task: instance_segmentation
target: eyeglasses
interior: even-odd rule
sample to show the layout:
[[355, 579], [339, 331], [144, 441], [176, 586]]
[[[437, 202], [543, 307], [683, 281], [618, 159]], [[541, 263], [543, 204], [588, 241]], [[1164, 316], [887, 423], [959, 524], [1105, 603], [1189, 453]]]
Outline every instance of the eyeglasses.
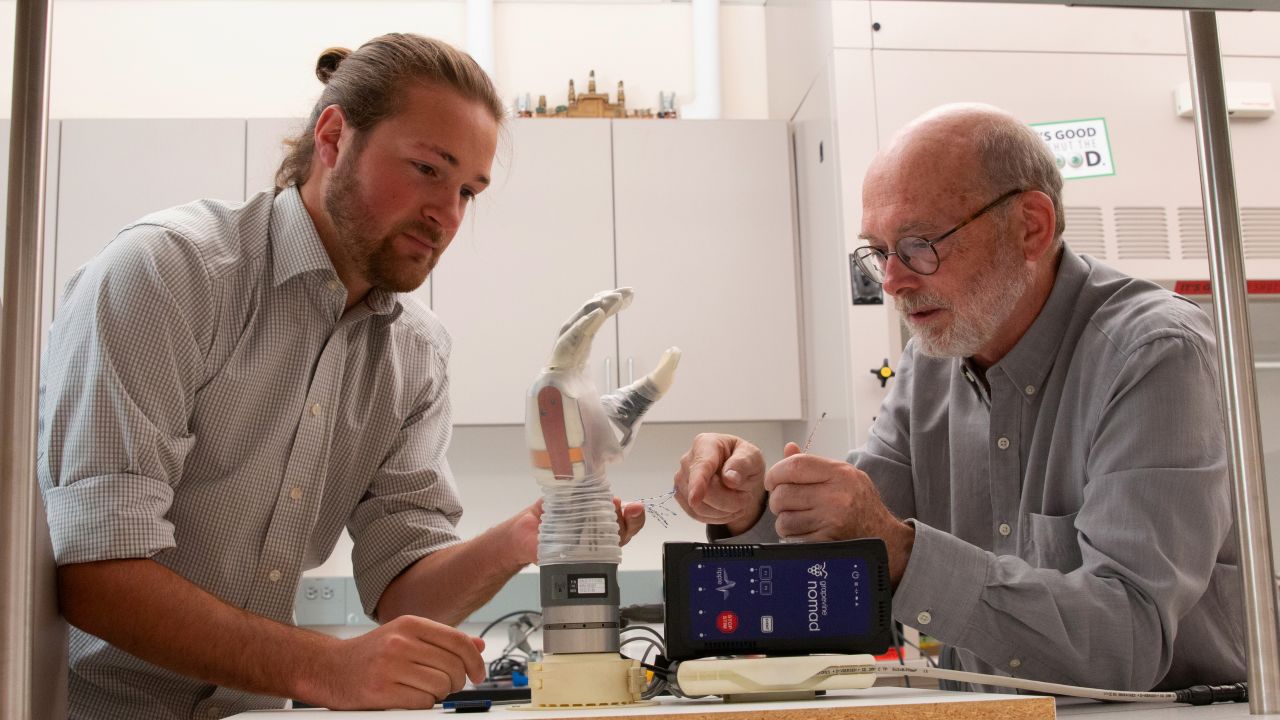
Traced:
[[927, 240], [921, 237], [909, 236], [898, 239], [895, 252], [888, 252], [872, 246], [863, 246], [854, 251], [854, 259], [861, 271], [876, 283], [883, 283], [886, 276], [886, 269], [889, 257], [896, 255], [907, 268], [920, 275], [931, 275], [939, 269], [940, 261], [935, 246], [981, 216], [1005, 201], [1023, 192], [1021, 189], [1014, 189], [1000, 196], [933, 240]]

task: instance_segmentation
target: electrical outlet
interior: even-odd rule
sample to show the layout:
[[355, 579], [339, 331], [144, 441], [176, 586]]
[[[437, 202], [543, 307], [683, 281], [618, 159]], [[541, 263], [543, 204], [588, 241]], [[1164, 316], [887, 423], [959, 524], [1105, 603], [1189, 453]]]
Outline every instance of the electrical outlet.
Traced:
[[342, 578], [303, 578], [298, 588], [295, 599], [295, 623], [300, 626], [346, 625], [346, 587]]

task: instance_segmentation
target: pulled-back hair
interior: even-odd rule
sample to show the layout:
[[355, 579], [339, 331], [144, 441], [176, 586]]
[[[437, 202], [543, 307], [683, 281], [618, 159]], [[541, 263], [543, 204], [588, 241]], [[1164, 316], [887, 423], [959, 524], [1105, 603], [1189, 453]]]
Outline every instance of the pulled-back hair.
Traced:
[[314, 139], [315, 126], [322, 111], [331, 104], [341, 106], [347, 123], [358, 131], [365, 131], [398, 112], [406, 82], [439, 83], [454, 90], [465, 98], [482, 103], [499, 124], [505, 117], [505, 109], [489, 77], [471, 56], [441, 41], [414, 34], [391, 33], [372, 39], [353, 51], [343, 48], [331, 48], [320, 54], [315, 72], [325, 88], [311, 113], [305, 128], [298, 136], [285, 140], [286, 156], [276, 174], [275, 183], [278, 188], [303, 183], [309, 175], [315, 148]]

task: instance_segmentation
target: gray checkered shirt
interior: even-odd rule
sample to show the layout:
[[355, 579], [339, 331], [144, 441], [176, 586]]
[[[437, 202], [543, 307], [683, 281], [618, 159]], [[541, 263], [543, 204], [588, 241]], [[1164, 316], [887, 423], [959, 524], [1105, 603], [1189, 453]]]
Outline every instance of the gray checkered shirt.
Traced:
[[[242, 205], [205, 200], [150, 215], [124, 229], [110, 245], [70, 279], [42, 366], [38, 469], [58, 564], [150, 557], [231, 605], [289, 624], [300, 574], [326, 560], [346, 524], [354, 540], [353, 565], [365, 611], [371, 613], [386, 585], [415, 560], [460, 540], [454, 529], [462, 511], [445, 456], [451, 430], [447, 375], [450, 337], [434, 315], [409, 297], [377, 290], [344, 315], [346, 293], [295, 188], [258, 194]], [[283, 701], [201, 683], [155, 667], [73, 627], [70, 639], [70, 696], [72, 717], [165, 718], [220, 717], [255, 708], [282, 707]]]

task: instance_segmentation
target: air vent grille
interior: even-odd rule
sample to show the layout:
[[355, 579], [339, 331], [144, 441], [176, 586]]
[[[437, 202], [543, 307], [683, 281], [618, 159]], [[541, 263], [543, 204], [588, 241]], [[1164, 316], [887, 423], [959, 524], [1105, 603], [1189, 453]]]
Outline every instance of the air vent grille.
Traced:
[[1207, 259], [1206, 235], [1202, 207], [1178, 207], [1177, 212], [1177, 218], [1180, 245], [1183, 259]]
[[1244, 250], [1246, 259], [1280, 259], [1280, 208], [1270, 207], [1255, 207], [1251, 208], [1241, 208], [1241, 219]]
[[[1240, 210], [1242, 239], [1245, 259], [1280, 259], [1280, 207], [1247, 207]], [[1177, 209], [1179, 238], [1183, 257], [1189, 259], [1203, 259], [1207, 257], [1207, 244], [1203, 213], [1201, 207], [1181, 207]]]
[[1169, 259], [1168, 226], [1164, 207], [1116, 207], [1114, 213], [1116, 236], [1119, 258], [1123, 260], [1138, 259]]
[[1063, 237], [1065, 242], [1077, 253], [1088, 254], [1101, 259], [1107, 258], [1102, 208], [1098, 207], [1064, 207], [1066, 226]]
[[702, 546], [698, 548], [699, 553], [702, 557], [723, 558], [752, 557], [756, 554], [754, 546], [748, 545], [715, 545], [713, 546]]

